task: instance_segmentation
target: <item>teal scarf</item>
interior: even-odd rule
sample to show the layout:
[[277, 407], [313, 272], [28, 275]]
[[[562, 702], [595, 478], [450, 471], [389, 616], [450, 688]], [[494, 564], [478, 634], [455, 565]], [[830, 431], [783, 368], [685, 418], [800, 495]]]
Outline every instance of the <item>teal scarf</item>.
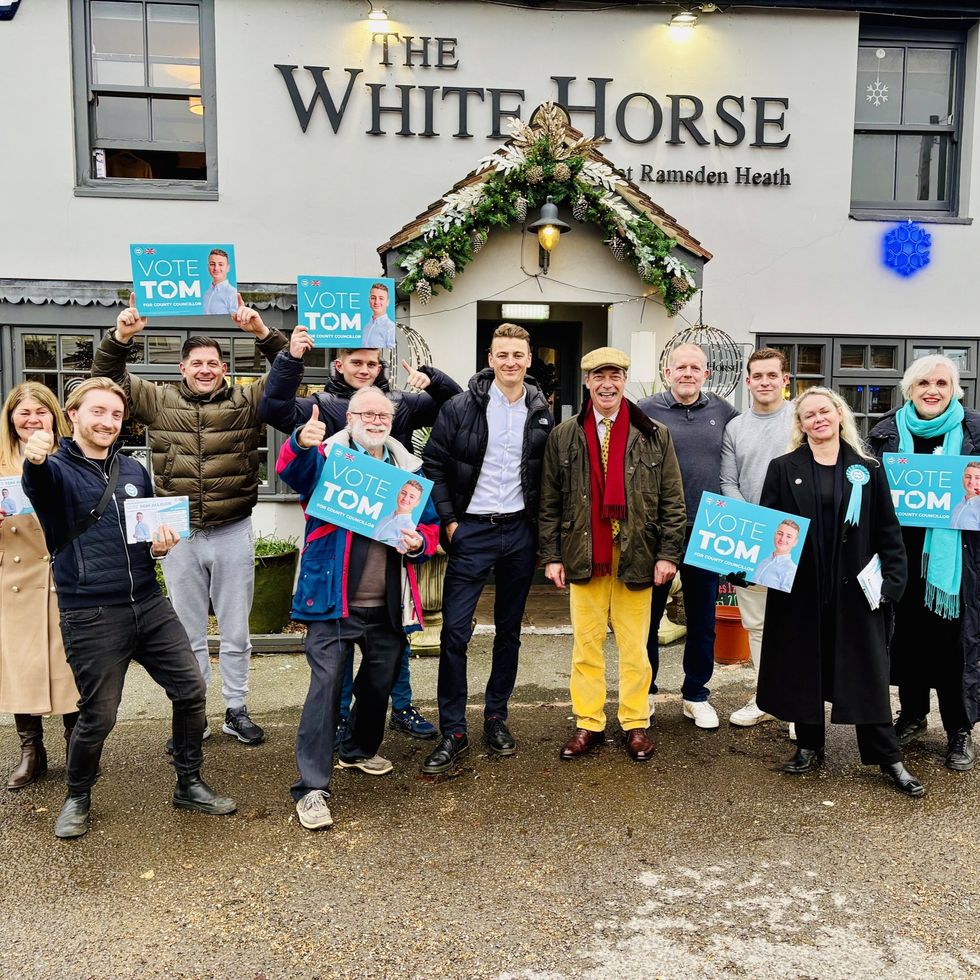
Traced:
[[[927, 607], [943, 618], [956, 620], [960, 612], [960, 592], [962, 568], [961, 531], [942, 528], [928, 528], [925, 533], [921, 573], [926, 580], [925, 601]], [[899, 452], [914, 453], [913, 436], [927, 438], [944, 437], [940, 453], [944, 455], [960, 455], [962, 446], [962, 426], [964, 411], [961, 403], [954, 399], [941, 415], [931, 420], [923, 420], [917, 414], [910, 400], [896, 414], [899, 436]]]

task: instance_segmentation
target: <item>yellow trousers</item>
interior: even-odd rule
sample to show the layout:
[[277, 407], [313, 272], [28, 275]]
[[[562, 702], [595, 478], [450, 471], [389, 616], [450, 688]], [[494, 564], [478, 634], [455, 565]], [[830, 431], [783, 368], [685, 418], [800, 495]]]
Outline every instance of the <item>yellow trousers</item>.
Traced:
[[651, 588], [630, 591], [617, 577], [620, 554], [619, 544], [613, 545], [612, 575], [594, 578], [588, 583], [570, 585], [570, 609], [574, 638], [570, 684], [572, 706], [579, 728], [597, 732], [605, 729], [606, 675], [604, 649], [607, 624], [611, 620], [619, 655], [619, 722], [624, 731], [649, 727], [648, 695], [651, 681], [651, 669], [646, 648], [651, 616]]

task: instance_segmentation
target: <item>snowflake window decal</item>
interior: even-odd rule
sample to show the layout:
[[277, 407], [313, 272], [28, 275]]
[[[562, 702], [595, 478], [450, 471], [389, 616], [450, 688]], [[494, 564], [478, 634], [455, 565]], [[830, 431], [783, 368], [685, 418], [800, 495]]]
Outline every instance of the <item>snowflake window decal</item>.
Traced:
[[882, 48], [878, 48], [875, 52], [875, 56], [877, 60], [876, 78], [873, 83], [868, 84], [867, 91], [866, 101], [870, 103], [874, 108], [878, 108], [888, 101], [888, 94], [889, 89], [887, 85], [881, 82], [880, 75], [880, 69], [882, 60], [887, 56], [886, 50]]
[[930, 261], [931, 235], [916, 223], [910, 221], [895, 226], [884, 234], [882, 241], [883, 247], [883, 263], [902, 277], [909, 277], [922, 270]]

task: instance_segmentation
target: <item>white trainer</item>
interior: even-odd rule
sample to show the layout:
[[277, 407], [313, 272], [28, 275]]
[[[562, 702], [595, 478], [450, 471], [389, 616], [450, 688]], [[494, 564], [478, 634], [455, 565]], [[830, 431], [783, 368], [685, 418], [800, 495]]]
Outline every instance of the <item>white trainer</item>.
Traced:
[[788, 730], [788, 737], [790, 741], [797, 742], [796, 728], [795, 723], [790, 722]]
[[698, 728], [707, 729], [717, 729], [719, 725], [718, 714], [708, 701], [693, 702], [682, 700], [684, 717], [692, 719]]
[[313, 790], [302, 797], [296, 804], [296, 810], [300, 823], [304, 828], [312, 831], [332, 826], [333, 822], [327, 801], [328, 797], [323, 790]]
[[369, 758], [365, 758], [346, 760], [341, 757], [339, 759], [339, 766], [342, 768], [355, 768], [369, 775], [380, 776], [391, 772], [394, 768], [391, 761], [378, 755], [375, 755]]
[[730, 716], [729, 721], [731, 725], [739, 727], [752, 727], [766, 721], [773, 720], [774, 716], [763, 711], [758, 707], [754, 698], [749, 703], [734, 712]]

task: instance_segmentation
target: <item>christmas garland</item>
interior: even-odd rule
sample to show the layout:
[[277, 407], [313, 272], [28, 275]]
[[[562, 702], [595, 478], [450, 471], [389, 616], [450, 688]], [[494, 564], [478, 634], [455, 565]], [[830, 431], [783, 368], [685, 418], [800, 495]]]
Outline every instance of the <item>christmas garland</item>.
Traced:
[[484, 181], [467, 185], [444, 198], [441, 211], [423, 226], [421, 238], [402, 250], [401, 266], [407, 271], [398, 288], [405, 297], [415, 295], [424, 306], [438, 287], [451, 291], [453, 278], [485, 245], [491, 230], [524, 221], [529, 211], [538, 210], [550, 195], [556, 205], [569, 204], [575, 220], [596, 224], [604, 233], [606, 243], [618, 261], [629, 261], [642, 281], [656, 287], [670, 316], [675, 314], [697, 290], [692, 270], [670, 254], [677, 243], [651, 220], [635, 211], [615, 189], [622, 176], [603, 162], [589, 158], [592, 150], [605, 140], [581, 139], [571, 145], [565, 142], [566, 120], [562, 109], [549, 104], [538, 111], [539, 125], [533, 128], [515, 119], [513, 139], [480, 161], [478, 172], [493, 171]]

